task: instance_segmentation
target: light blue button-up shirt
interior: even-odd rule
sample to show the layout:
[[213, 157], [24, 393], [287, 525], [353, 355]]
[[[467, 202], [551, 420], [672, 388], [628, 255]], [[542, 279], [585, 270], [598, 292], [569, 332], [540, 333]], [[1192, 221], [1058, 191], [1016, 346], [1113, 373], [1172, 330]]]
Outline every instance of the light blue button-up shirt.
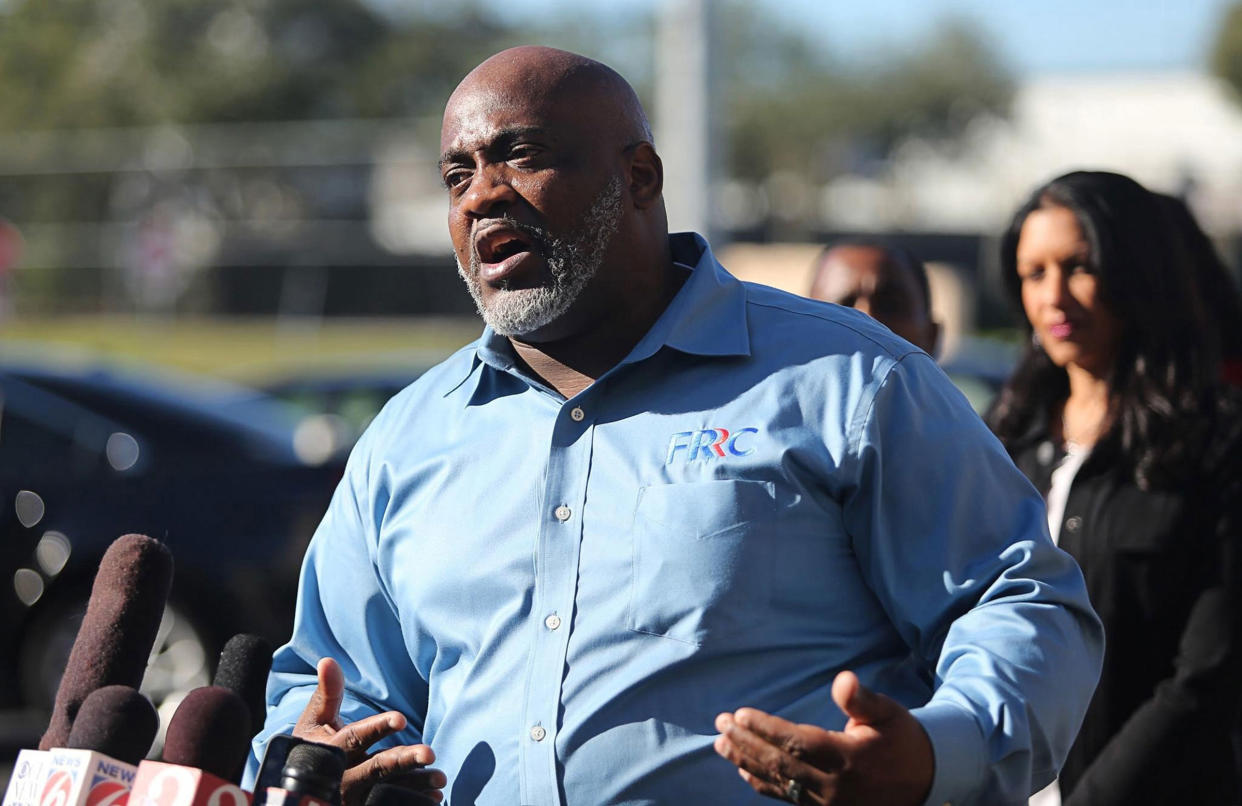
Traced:
[[834, 674], [845, 669], [912, 708], [931, 739], [937, 769], [928, 802], [1018, 803], [1053, 777], [1078, 727], [1098, 675], [1103, 638], [1076, 564], [1048, 541], [1042, 502], [962, 397], [928, 357], [858, 312], [739, 282], [721, 268], [698, 236], [677, 235], [672, 243], [691, 273], [672, 303], [627, 358], [570, 401], [518, 367], [508, 341], [488, 331], [391, 400], [362, 438], [305, 559], [293, 638], [274, 658], [266, 729], [255, 741], [290, 730], [314, 689], [316, 661], [327, 655], [340, 660], [347, 682], [345, 721], [396, 708], [410, 719], [400, 743], [430, 743], [448, 777], [447, 802], [452, 805], [766, 804], [712, 748], [715, 715], [749, 705], [794, 720], [840, 730], [845, 720], [828, 693]]

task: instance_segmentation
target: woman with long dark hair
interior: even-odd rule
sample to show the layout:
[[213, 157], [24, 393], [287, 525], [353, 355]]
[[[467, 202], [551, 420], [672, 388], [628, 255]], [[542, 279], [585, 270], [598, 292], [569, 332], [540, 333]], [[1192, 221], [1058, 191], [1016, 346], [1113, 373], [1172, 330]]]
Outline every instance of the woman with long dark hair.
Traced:
[[1186, 241], [1157, 197], [1124, 175], [1078, 171], [1058, 178], [1037, 190], [1016, 214], [1002, 241], [1002, 263], [1007, 294], [1020, 311], [1030, 340], [1017, 368], [988, 415], [988, 422], [1021, 468], [1046, 497], [1052, 537], [1080, 562], [1094, 606], [1105, 624], [1106, 655], [1100, 683], [1059, 779], [1062, 801], [1069, 804], [1234, 803], [1237, 793], [1230, 734], [1242, 690], [1242, 641], [1238, 589], [1242, 510], [1242, 425], [1234, 392], [1221, 379], [1223, 325], [1197, 285]]
[[1242, 386], [1242, 298], [1227, 268], [1215, 250], [1207, 234], [1202, 230], [1186, 202], [1178, 197], [1162, 194], [1155, 194], [1172, 224], [1181, 237], [1197, 284], [1200, 296], [1204, 301], [1210, 315], [1219, 327], [1221, 356], [1222, 377], [1225, 382], [1237, 386]]

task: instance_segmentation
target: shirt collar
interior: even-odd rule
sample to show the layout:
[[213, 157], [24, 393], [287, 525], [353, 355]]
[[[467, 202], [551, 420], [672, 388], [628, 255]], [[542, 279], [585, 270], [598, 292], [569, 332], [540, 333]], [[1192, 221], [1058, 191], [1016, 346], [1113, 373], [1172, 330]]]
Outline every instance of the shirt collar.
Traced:
[[[744, 286], [717, 262], [705, 239], [700, 234], [687, 232], [670, 235], [670, 249], [675, 265], [689, 272], [686, 281], [662, 314], [621, 364], [636, 363], [650, 357], [664, 346], [689, 354], [708, 356], [750, 356], [750, 343], [746, 312], [746, 294]], [[446, 395], [474, 376], [476, 388], [483, 364], [511, 374], [515, 365], [512, 347], [507, 338], [496, 333], [488, 326], [484, 328], [467, 373], [456, 381]]]
[[685, 353], [708, 356], [749, 356], [750, 344], [746, 313], [746, 294], [743, 285], [718, 263], [705, 239], [696, 233], [677, 233], [670, 236], [670, 249], [675, 265], [690, 272], [687, 279], [664, 312], [622, 363], [633, 363], [649, 357], [665, 345]]

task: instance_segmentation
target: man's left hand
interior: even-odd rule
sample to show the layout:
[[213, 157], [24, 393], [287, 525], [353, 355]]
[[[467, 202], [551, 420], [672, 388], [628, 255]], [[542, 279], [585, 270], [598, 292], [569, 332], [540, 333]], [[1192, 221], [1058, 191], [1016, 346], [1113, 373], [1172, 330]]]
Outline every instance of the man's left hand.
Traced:
[[333, 658], [322, 658], [317, 665], [317, 687], [292, 732], [295, 737], [341, 748], [346, 753], [347, 765], [340, 785], [342, 806], [363, 806], [373, 786], [380, 783], [392, 784], [409, 790], [409, 804], [421, 803], [438, 804], [443, 800], [442, 788], [448, 783], [442, 771], [424, 768], [436, 759], [430, 746], [423, 744], [392, 747], [372, 754], [368, 749], [375, 743], [404, 729], [407, 724], [406, 716], [394, 711], [369, 716], [352, 723], [345, 723], [339, 715], [345, 692], [345, 683], [340, 665]]
[[931, 743], [919, 722], [905, 707], [888, 697], [866, 689], [852, 672], [841, 672], [833, 682], [832, 697], [849, 719], [843, 731], [830, 731], [813, 725], [793, 723], [750, 707], [718, 715], [715, 724], [721, 735], [715, 740], [715, 751], [738, 766], [741, 777], [760, 794], [808, 806], [863, 804], [870, 806], [918, 806], [927, 796], [933, 780], [934, 761]]

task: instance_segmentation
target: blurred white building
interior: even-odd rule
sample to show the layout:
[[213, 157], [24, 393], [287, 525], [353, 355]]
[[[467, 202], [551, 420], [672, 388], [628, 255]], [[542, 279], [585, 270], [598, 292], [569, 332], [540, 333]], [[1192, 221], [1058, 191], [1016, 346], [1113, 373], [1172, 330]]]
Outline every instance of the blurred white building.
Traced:
[[1242, 105], [1223, 82], [1204, 74], [1183, 72], [1159, 74], [1072, 75], [1033, 79], [1017, 90], [1010, 119], [976, 119], [963, 140], [948, 145], [915, 140], [901, 146], [884, 174], [878, 177], [841, 176], [821, 189], [820, 214], [825, 228], [844, 230], [899, 229], [921, 231], [998, 232], [1013, 209], [1037, 185], [1057, 175], [1078, 168], [1113, 170], [1131, 175], [1153, 189], [1187, 195], [1206, 228], [1215, 235], [1242, 232]]

